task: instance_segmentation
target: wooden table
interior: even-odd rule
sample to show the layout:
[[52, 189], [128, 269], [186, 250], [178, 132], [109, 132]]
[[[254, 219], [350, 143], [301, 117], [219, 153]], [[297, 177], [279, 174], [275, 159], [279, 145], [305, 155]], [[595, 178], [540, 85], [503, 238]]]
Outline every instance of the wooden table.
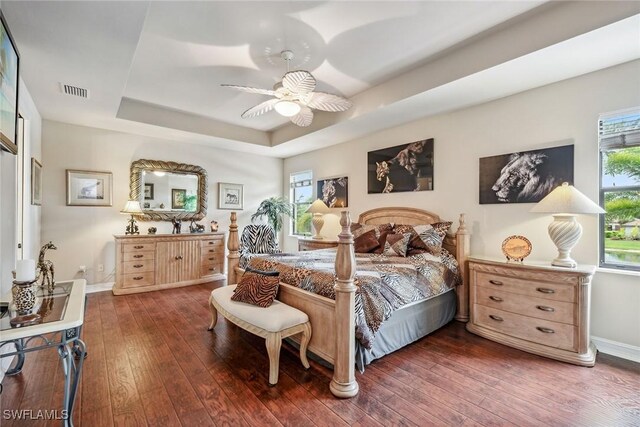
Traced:
[[339, 241], [335, 240], [323, 239], [301, 238], [298, 238], [298, 251], [306, 251], [331, 248], [337, 246]]
[[[5, 375], [15, 375], [20, 373], [24, 365], [26, 353], [39, 350], [55, 347], [62, 362], [64, 377], [64, 392], [62, 412], [54, 414], [62, 419], [63, 426], [73, 426], [72, 414], [77, 388], [86, 354], [86, 347], [80, 336], [84, 318], [86, 280], [75, 280], [56, 283], [52, 296], [40, 289], [34, 311], [41, 315], [43, 321], [38, 324], [13, 328], [10, 324], [10, 319], [17, 314], [11, 308], [0, 320], [0, 348], [5, 346], [9, 348], [14, 347], [8, 353], [0, 354], [0, 358], [6, 357], [17, 356], [13, 366], [7, 371]], [[11, 293], [3, 296], [2, 301], [12, 301]]]

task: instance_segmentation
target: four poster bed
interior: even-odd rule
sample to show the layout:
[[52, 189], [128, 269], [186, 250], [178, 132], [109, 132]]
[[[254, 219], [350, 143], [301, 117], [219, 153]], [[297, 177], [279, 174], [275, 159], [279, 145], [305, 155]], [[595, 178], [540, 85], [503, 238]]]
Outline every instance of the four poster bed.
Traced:
[[[443, 253], [451, 254], [457, 262], [456, 283], [450, 286], [442, 284], [440, 291], [427, 298], [421, 297], [401, 307], [396, 307], [375, 330], [375, 341], [365, 346], [356, 340], [356, 329], [367, 329], [361, 319], [356, 318], [356, 292], [365, 293], [365, 289], [359, 288], [354, 282], [356, 271], [356, 254], [358, 259], [358, 273], [361, 285], [364, 281], [363, 276], [370, 273], [361, 271], [365, 264], [377, 263], [376, 268], [383, 270], [389, 262], [375, 255], [368, 257], [354, 253], [354, 244], [349, 213], [343, 210], [340, 222], [342, 227], [335, 256], [335, 283], [331, 264], [331, 298], [285, 283], [282, 274], [278, 299], [284, 303], [305, 312], [309, 317], [312, 328], [312, 337], [308, 347], [313, 353], [334, 366], [334, 375], [330, 385], [331, 392], [337, 397], [351, 397], [358, 393], [358, 386], [355, 380], [355, 365], [361, 370], [371, 361], [419, 339], [449, 322], [453, 316], [458, 321], [468, 322], [468, 282], [467, 259], [469, 251], [469, 233], [465, 224], [464, 214], [460, 214], [459, 225], [454, 234], [447, 234], [442, 243]], [[398, 224], [415, 225], [440, 223], [441, 219], [437, 214], [414, 208], [392, 207], [375, 209], [364, 212], [359, 216], [358, 223], [366, 225]], [[235, 211], [231, 215], [231, 222], [228, 243], [228, 284], [236, 284], [243, 271], [240, 266], [238, 230]], [[283, 256], [294, 259], [295, 265], [323, 265], [327, 274], [326, 256], [334, 257], [333, 250], [317, 251], [312, 259], [296, 258], [297, 254]], [[411, 257], [410, 263], [417, 264], [423, 257], [430, 266], [439, 266], [439, 260], [432, 256]], [[422, 266], [409, 267], [415, 271], [421, 270]], [[267, 261], [274, 266], [276, 256]], [[396, 275], [391, 274], [393, 283], [397, 283]], [[425, 274], [430, 277], [434, 275], [427, 269]], [[357, 338], [362, 342], [362, 330]], [[365, 296], [360, 295], [360, 305]], [[359, 304], [359, 315], [363, 311]], [[448, 272], [448, 268], [440, 268]]]

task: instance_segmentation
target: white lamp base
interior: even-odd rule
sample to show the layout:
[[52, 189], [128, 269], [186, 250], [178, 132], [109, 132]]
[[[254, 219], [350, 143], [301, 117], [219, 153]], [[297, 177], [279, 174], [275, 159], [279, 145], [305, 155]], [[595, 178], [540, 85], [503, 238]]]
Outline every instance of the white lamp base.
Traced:
[[567, 214], [559, 214], [553, 215], [554, 221], [548, 226], [548, 231], [551, 238], [558, 250], [558, 256], [552, 261], [552, 265], [562, 267], [574, 268], [578, 265], [570, 256], [571, 250], [579, 240], [582, 234], [582, 227], [577, 221], [575, 215]]
[[320, 234], [320, 232], [324, 224], [324, 222], [323, 215], [319, 213], [314, 213], [313, 216], [312, 220], [312, 224], [314, 229], [314, 234], [311, 238], [317, 240], [322, 240], [323, 238]]

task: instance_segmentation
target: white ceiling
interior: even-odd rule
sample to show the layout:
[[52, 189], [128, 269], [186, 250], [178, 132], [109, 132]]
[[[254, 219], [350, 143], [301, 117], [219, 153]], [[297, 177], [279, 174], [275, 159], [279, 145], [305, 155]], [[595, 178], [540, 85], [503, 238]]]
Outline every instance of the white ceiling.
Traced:
[[[21, 74], [43, 118], [283, 157], [341, 142], [421, 117], [482, 102], [639, 58], [640, 54], [640, 2], [558, 3], [541, 5], [541, 1], [505, 2], [355, 2], [184, 2], [15, 2], [2, 0], [2, 7], [21, 54]], [[273, 111], [257, 118], [240, 119], [241, 112], [268, 98], [219, 87], [221, 82], [269, 88], [282, 77], [285, 67], [278, 55], [284, 48], [295, 51], [293, 67], [310, 70], [318, 80], [320, 90], [349, 96], [355, 105], [348, 113], [319, 113], [310, 128], [297, 128]], [[90, 100], [70, 97], [59, 92], [59, 81], [90, 89]]]

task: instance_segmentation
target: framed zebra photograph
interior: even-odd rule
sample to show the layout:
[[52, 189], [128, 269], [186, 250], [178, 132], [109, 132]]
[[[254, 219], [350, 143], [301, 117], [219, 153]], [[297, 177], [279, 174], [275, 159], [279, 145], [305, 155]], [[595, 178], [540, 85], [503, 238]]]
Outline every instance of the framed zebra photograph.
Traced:
[[432, 138], [368, 152], [368, 194], [416, 191], [431, 191], [434, 187], [433, 179], [434, 153], [434, 139]]
[[330, 208], [344, 208], [348, 207], [348, 177], [343, 177], [319, 179], [317, 182], [317, 199], [321, 199]]
[[479, 204], [535, 203], [541, 200], [555, 188], [565, 182], [573, 185], [574, 173], [574, 145], [566, 145], [557, 147], [492, 156], [479, 159]]

